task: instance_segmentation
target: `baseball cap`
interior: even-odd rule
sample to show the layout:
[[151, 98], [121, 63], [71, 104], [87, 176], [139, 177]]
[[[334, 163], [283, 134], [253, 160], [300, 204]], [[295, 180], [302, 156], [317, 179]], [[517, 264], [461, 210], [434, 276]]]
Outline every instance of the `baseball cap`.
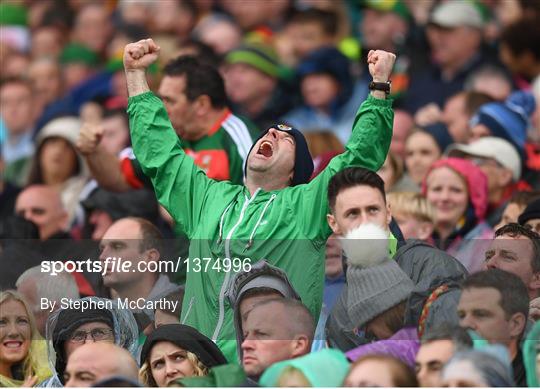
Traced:
[[430, 23], [443, 27], [450, 28], [465, 26], [476, 28], [483, 28], [484, 24], [482, 16], [478, 8], [469, 2], [465, 1], [447, 1], [436, 7], [430, 18]]
[[495, 137], [483, 137], [469, 144], [454, 144], [449, 146], [446, 151], [446, 155], [450, 157], [454, 157], [473, 156], [485, 158], [490, 158], [494, 160], [504, 167], [512, 171], [513, 180], [518, 181], [521, 175], [521, 159], [515, 147], [509, 142], [501, 138]]

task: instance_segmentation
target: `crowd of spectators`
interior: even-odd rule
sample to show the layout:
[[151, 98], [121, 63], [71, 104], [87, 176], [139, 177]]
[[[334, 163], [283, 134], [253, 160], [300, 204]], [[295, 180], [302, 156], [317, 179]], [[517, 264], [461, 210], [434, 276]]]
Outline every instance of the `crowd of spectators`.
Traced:
[[385, 387], [540, 386], [540, 1], [532, 0], [5, 0], [0, 3], [0, 387], [179, 386], [208, 387], [236, 386], [305, 387], [381, 386]]

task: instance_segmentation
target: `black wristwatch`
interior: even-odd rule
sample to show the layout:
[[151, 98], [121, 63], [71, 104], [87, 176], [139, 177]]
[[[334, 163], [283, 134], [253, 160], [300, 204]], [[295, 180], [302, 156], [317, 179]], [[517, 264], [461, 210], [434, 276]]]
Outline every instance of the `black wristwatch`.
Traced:
[[371, 91], [376, 90], [385, 92], [386, 95], [389, 95], [391, 90], [391, 82], [390, 80], [386, 82], [377, 82], [371, 81], [369, 85], [369, 90]]

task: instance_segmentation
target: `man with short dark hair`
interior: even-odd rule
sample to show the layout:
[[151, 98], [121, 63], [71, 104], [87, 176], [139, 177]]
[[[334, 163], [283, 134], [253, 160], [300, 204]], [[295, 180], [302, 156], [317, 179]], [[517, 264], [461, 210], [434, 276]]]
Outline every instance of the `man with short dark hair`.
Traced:
[[[164, 69], [165, 76], [161, 81], [158, 92], [163, 102], [172, 125], [179, 137], [182, 148], [209, 177], [218, 180], [227, 180], [239, 184], [243, 182], [243, 167], [256, 132], [253, 124], [231, 113], [227, 105], [224, 83], [217, 69], [193, 57], [181, 56], [169, 62]], [[79, 150], [84, 154], [92, 173], [100, 185], [107, 189], [115, 191], [126, 191], [130, 189], [153, 188], [149, 178], [144, 174], [138, 161], [132, 152], [122, 152], [120, 165], [115, 154], [106, 151], [101, 143], [103, 138], [107, 136], [107, 128], [105, 124], [101, 126], [86, 125], [82, 128], [78, 143]]]
[[[420, 241], [411, 241], [398, 247], [397, 239], [392, 236], [390, 228], [391, 216], [390, 209], [387, 204], [383, 180], [373, 171], [357, 167], [345, 169], [333, 176], [328, 185], [328, 199], [331, 213], [327, 215], [328, 223], [336, 235], [344, 237], [352, 230], [364, 224], [373, 223], [387, 232], [389, 241], [388, 256], [396, 261], [402, 270], [415, 284], [413, 292], [401, 299], [401, 323], [429, 330], [443, 322], [457, 323], [457, 316], [452, 312], [459, 298], [458, 283], [464, 279], [466, 271], [458, 261], [447, 254]], [[329, 339], [333, 346], [348, 350], [362, 342], [352, 329], [359, 323], [353, 323], [348, 312], [349, 305], [346, 298], [350, 285], [346, 285], [331, 314], [327, 326]], [[420, 315], [429, 296], [434, 296], [432, 303], [424, 315]], [[403, 308], [407, 303], [407, 311]]]
[[369, 223], [374, 223], [387, 230], [391, 220], [390, 206], [386, 203], [384, 184], [383, 180], [375, 173], [367, 169], [351, 168], [343, 171], [335, 175], [330, 181], [328, 188], [328, 200], [332, 213], [327, 215], [328, 222], [334, 233], [342, 236], [361, 224]]
[[443, 367], [456, 352], [471, 348], [473, 344], [471, 338], [463, 328], [447, 325], [443, 325], [432, 330], [424, 335], [421, 340], [421, 345], [416, 355], [415, 368], [418, 381], [421, 387], [433, 387], [442, 386], [442, 379], [441, 375]]
[[260, 302], [247, 312], [243, 331], [244, 339], [241, 345], [241, 363], [249, 379], [258, 380], [263, 371], [274, 363], [284, 360], [296, 358], [309, 353], [313, 340], [315, 328], [313, 318], [307, 308], [299, 301], [288, 299], [279, 298]]
[[457, 309], [460, 326], [474, 330], [481, 336], [491, 343], [500, 343], [507, 348], [512, 362], [515, 382], [519, 386], [526, 386], [524, 365], [521, 350], [519, 344], [526, 327], [529, 308], [529, 301], [528, 290], [518, 276], [499, 269], [491, 269], [472, 274], [462, 285], [462, 292]]
[[492, 269], [496, 268], [514, 274], [520, 278], [527, 288], [529, 296], [531, 300], [540, 296], [540, 235], [530, 229], [515, 223], [510, 223], [498, 229], [495, 233], [495, 237], [491, 245], [485, 253], [485, 269]]
[[[103, 284], [110, 289], [114, 297], [144, 304], [148, 301], [157, 301], [174, 291], [178, 290], [179, 286], [171, 283], [166, 275], [159, 273], [159, 263], [162, 249], [161, 234], [157, 228], [147, 220], [139, 218], [123, 218], [111, 225], [102, 238], [100, 246], [101, 251], [100, 259], [107, 268], [103, 278]], [[138, 322], [141, 331], [154, 319], [154, 310], [145, 307], [141, 309], [132, 309]], [[119, 271], [120, 267], [114, 265], [114, 261], [131, 261], [131, 267], [123, 271]]]

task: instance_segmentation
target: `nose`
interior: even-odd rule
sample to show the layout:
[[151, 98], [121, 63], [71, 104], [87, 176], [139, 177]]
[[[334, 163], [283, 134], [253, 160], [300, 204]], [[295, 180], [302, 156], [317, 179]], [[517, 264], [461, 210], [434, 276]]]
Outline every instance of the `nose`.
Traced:
[[496, 256], [494, 256], [485, 261], [485, 267], [488, 269], [493, 269], [497, 268], [497, 263]]
[[20, 213], [22, 213], [22, 217], [27, 220], [32, 221], [32, 214], [31, 209], [25, 209]]
[[417, 377], [418, 381], [422, 382], [424, 380], [426, 373], [426, 367], [422, 365], [421, 364], [420, 368], [417, 373]]
[[105, 261], [108, 256], [108, 249], [106, 245], [105, 246], [99, 256], [100, 261]]
[[443, 189], [440, 193], [440, 199], [443, 200], [449, 200], [450, 196], [449, 197], [450, 193], [448, 189]]
[[246, 337], [243, 341], [241, 345], [242, 352], [243, 351], [251, 350], [254, 348], [253, 345], [253, 340]]
[[11, 321], [7, 324], [7, 334], [9, 338], [17, 338], [19, 334], [16, 323]]
[[171, 377], [178, 373], [178, 370], [175, 365], [167, 361], [166, 363], [165, 370], [166, 368], [165, 372], [168, 377]]
[[476, 331], [476, 326], [474, 322], [470, 317], [469, 315], [468, 315], [460, 319], [459, 323], [460, 327], [467, 329], [471, 329]]
[[270, 135], [270, 137], [276, 140], [277, 140], [279, 136], [278, 132], [279, 131], [274, 128], [272, 128], [268, 131], [268, 135]]
[[363, 212], [362, 213], [361, 212], [356, 220], [356, 224], [354, 227], [354, 228], [358, 228], [358, 227], [367, 223], [369, 223], [370, 220], [367, 214]]

